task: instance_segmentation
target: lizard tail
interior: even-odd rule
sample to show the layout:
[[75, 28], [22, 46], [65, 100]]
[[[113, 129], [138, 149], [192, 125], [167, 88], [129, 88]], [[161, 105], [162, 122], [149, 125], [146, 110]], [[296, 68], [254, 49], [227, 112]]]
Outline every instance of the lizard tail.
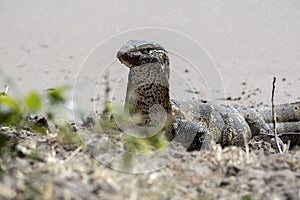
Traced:
[[[293, 102], [295, 103], [290, 103], [278, 105], [275, 106], [276, 120], [279, 123], [288, 122], [300, 122], [300, 102]], [[272, 112], [272, 108], [270, 107], [264, 107], [262, 108], [258, 108], [257, 110], [261, 115], [267, 124], [268, 123], [272, 123], [273, 119]], [[299, 127], [299, 123], [298, 124]]]

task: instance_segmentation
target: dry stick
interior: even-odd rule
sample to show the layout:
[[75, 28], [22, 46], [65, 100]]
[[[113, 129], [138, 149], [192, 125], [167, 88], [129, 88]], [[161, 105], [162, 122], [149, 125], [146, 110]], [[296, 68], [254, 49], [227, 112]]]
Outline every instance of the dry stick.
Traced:
[[276, 115], [274, 107], [274, 99], [275, 87], [276, 77], [273, 77], [273, 81], [272, 94], [272, 100], [271, 98], [272, 104], [272, 108], [273, 124], [274, 130], [275, 140], [278, 150], [282, 155], [282, 150], [279, 144], [277, 133], [276, 126]]
[[0, 91], [0, 96], [3, 95], [7, 95], [8, 93], [9, 86], [5, 84], [5, 90], [1, 92]]
[[9, 86], [5, 84], [5, 89], [4, 94], [8, 95], [6, 94], [8, 94]]
[[104, 109], [102, 113], [103, 114], [110, 114], [109, 111], [110, 113], [109, 104], [109, 94], [111, 89], [110, 86], [109, 77], [109, 73], [106, 73], [104, 77], [105, 83], [105, 89], [104, 104]]
[[248, 164], [249, 158], [249, 147], [248, 142], [246, 136], [246, 134], [243, 134], [244, 143], [245, 147], [246, 155], [246, 161]]

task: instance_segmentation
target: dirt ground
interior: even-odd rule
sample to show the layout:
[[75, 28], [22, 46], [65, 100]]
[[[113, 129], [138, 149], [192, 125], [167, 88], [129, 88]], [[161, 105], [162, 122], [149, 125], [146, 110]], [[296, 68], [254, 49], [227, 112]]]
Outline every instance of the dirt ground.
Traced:
[[[3, 154], [4, 150], [0, 159], [1, 172], [0, 199], [133, 199], [246, 199], [299, 199], [300, 185], [300, 151], [296, 149], [282, 154], [277, 153], [266, 144], [261, 141], [253, 141], [252, 146], [249, 145], [250, 151], [233, 146], [222, 149], [219, 145], [213, 145], [209, 151], [186, 152], [182, 149], [172, 153], [174, 160], [163, 168], [149, 173], [129, 173], [111, 169], [100, 162], [83, 146], [64, 142], [60, 133], [54, 129], [45, 136], [25, 129], [18, 131], [12, 128], [1, 126], [1, 133], [7, 136], [10, 142], [5, 148], [12, 149], [13, 155]], [[77, 127], [77, 132], [89, 132], [89, 128]], [[268, 146], [264, 150], [256, 147]], [[105, 140], [104, 136], [101, 140]]]

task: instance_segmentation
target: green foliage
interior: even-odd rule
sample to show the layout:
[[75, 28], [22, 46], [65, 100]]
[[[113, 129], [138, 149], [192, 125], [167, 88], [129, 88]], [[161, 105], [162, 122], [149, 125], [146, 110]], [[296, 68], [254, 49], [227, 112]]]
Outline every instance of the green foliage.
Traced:
[[64, 125], [60, 125], [59, 128], [60, 131], [63, 135], [62, 140], [63, 144], [67, 144], [82, 145], [82, 141], [79, 136], [72, 131], [71, 127], [68, 126], [70, 125], [65, 124]]
[[127, 151], [131, 153], [149, 153], [150, 151], [150, 146], [149, 139], [147, 138], [139, 138], [131, 136], [125, 135], [124, 138], [126, 152]]
[[[42, 134], [46, 133], [48, 129], [48, 123], [49, 121], [57, 127], [58, 127], [62, 134], [64, 143], [81, 144], [80, 138], [76, 135], [68, 125], [66, 120], [62, 116], [61, 108], [66, 101], [66, 97], [65, 93], [68, 87], [60, 87], [48, 90], [42, 94], [35, 92], [30, 92], [23, 97], [14, 97], [4, 94], [0, 95], [0, 126], [14, 126], [17, 130], [25, 127]], [[0, 148], [6, 145], [6, 137], [0, 134]], [[48, 119], [42, 118], [32, 117], [34, 114], [35, 116], [46, 113]]]
[[29, 109], [29, 111], [33, 112], [37, 112], [41, 110], [42, 105], [41, 96], [34, 92], [30, 92], [26, 97], [25, 95], [24, 102], [25, 106]]
[[109, 103], [106, 103], [105, 108], [101, 116], [98, 121], [102, 132], [106, 133], [109, 136], [113, 139], [122, 140], [124, 149], [123, 154], [123, 161], [122, 166], [125, 171], [133, 166], [132, 160], [134, 155], [139, 154], [149, 155], [155, 151], [167, 147], [167, 141], [163, 134], [163, 131], [156, 127], [152, 127], [154, 131], [158, 132], [149, 137], [139, 137], [139, 131], [136, 126], [137, 126], [142, 118], [138, 115], [130, 116], [122, 107], [118, 106], [113, 106]]
[[46, 127], [42, 125], [40, 125], [30, 124], [29, 126], [32, 130], [42, 134], [46, 134], [47, 130], [47, 127]]
[[[122, 136], [126, 150], [133, 153], [149, 153], [152, 149], [156, 150], [165, 147], [167, 143], [165, 138], [160, 132], [150, 137], [144, 138], [138, 137], [134, 137], [140, 135], [137, 133], [135, 134], [133, 133], [138, 131], [136, 128], [136, 124], [138, 124], [142, 118], [138, 115], [130, 116], [122, 107], [118, 106], [113, 106], [108, 102], [105, 107], [106, 107], [104, 112], [99, 120], [99, 125], [100, 123], [101, 130], [108, 134], [109, 136], [120, 135]], [[124, 130], [131, 132], [131, 134], [123, 133]]]
[[0, 95], [0, 124], [4, 124], [16, 126], [20, 126], [24, 125], [24, 121], [29, 114], [31, 114], [36, 113], [40, 111], [42, 107], [42, 102], [41, 97], [38, 93], [34, 92], [31, 92], [23, 98], [14, 98], [10, 96], [6, 95]]
[[244, 196], [241, 198], [244, 200], [255, 200], [254, 196], [250, 194], [248, 194]]
[[[61, 106], [65, 104], [67, 100], [66, 97], [66, 92], [68, 91], [69, 87], [65, 86], [60, 86], [62, 87], [52, 88], [47, 90], [47, 93], [45, 99], [46, 104], [43, 109], [46, 114], [47, 119], [54, 122], [56, 124], [58, 122], [55, 122], [57, 119], [62, 117], [65, 114], [61, 112]], [[59, 113], [59, 117], [57, 118], [57, 113]]]
[[18, 100], [16, 100], [10, 97], [5, 95], [1, 95], [0, 98], [0, 124], [2, 124], [4, 123], [9, 125], [13, 125], [17, 124], [21, 121], [22, 117], [21, 108], [19, 103]]
[[65, 103], [66, 100], [65, 93], [68, 89], [68, 87], [67, 86], [63, 86], [61, 87], [53, 88], [48, 90], [48, 99], [50, 100], [50, 104], [53, 105]]
[[[82, 145], [82, 142], [78, 135], [74, 133], [72, 128], [63, 117], [63, 113], [61, 113], [61, 108], [67, 101], [65, 93], [69, 87], [59, 87], [57, 88], [47, 90], [45, 94], [41, 94], [36, 92], [30, 92], [23, 97], [18, 98], [7, 95], [0, 95], [0, 125], [14, 126], [18, 128], [28, 127], [37, 132], [45, 134], [48, 129], [48, 121], [51, 121], [58, 129], [61, 134], [62, 144], [67, 144]], [[161, 133], [156, 134], [147, 138], [134, 137], [138, 134], [128, 134], [124, 132], [124, 127], [128, 131], [136, 132], [135, 126], [141, 120], [141, 116], [129, 116], [128, 112], [125, 112], [123, 108], [116, 106], [113, 107], [110, 103], [106, 103], [104, 111], [97, 121], [102, 133], [105, 133], [113, 138], [123, 142], [124, 152], [124, 166], [130, 166], [133, 154], [149, 154], [151, 151], [166, 147], [167, 142]], [[30, 117], [33, 113], [36, 115], [42, 113], [46, 113], [46, 123], [39, 123], [38, 119]], [[0, 147], [5, 146], [6, 138], [0, 136]], [[37, 153], [35, 157], [39, 157]], [[115, 116], [118, 120], [114, 119]]]
[[[5, 124], [9, 125], [18, 126], [31, 125], [26, 124], [26, 120], [29, 115], [34, 114], [38, 114], [44, 111], [47, 115], [47, 120], [51, 120], [56, 119], [57, 111], [61, 110], [61, 106], [66, 102], [65, 92], [67, 91], [67, 87], [58, 87], [60, 88], [49, 89], [45, 95], [40, 94], [36, 92], [30, 92], [25, 96], [20, 98], [14, 97], [7, 95], [0, 95], [0, 124]], [[44, 130], [40, 129], [37, 125], [31, 127], [35, 129], [35, 130], [44, 132]]]

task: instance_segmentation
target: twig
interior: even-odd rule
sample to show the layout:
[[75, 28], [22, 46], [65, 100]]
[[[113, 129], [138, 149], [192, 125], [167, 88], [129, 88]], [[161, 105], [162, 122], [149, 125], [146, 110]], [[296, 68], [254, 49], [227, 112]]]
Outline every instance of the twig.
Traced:
[[275, 89], [276, 77], [273, 77], [273, 82], [272, 93], [272, 97], [271, 101], [272, 103], [272, 108], [273, 124], [274, 130], [275, 140], [278, 150], [282, 155], [282, 150], [279, 144], [277, 132], [276, 127], [276, 122], [277, 124], [276, 117], [276, 113], [274, 107], [274, 97]]
[[291, 140], [288, 140], [287, 144], [284, 150], [284, 153], [288, 153], [287, 152], [290, 148], [290, 144]]
[[70, 160], [83, 149], [83, 146], [80, 146], [76, 148], [76, 150], [71, 153], [71, 155], [66, 158], [64, 162], [68, 162]]
[[179, 185], [176, 187], [176, 188], [185, 195], [191, 199], [194, 199], [192, 200], [197, 199], [193, 194], [190, 193], [192, 192], [188, 191], [189, 190]]
[[139, 188], [138, 185], [139, 180], [137, 179], [138, 180], [133, 180], [133, 181], [132, 185], [129, 199], [131, 200], [135, 200], [138, 199]]
[[1, 92], [0, 91], [0, 95], [7, 95], [8, 94], [9, 86], [5, 84], [5, 90]]
[[5, 84], [5, 89], [4, 94], [8, 95], [6, 94], [8, 94], [9, 86]]
[[246, 135], [247, 134], [243, 134], [244, 143], [245, 147], [246, 155], [246, 161], [248, 164], [249, 158], [249, 148], [248, 141]]
[[104, 104], [104, 109], [102, 113], [103, 114], [107, 114], [107, 116], [110, 112], [109, 103], [109, 96], [111, 88], [110, 87], [109, 77], [109, 73], [107, 72], [104, 77], [105, 83], [105, 89]]

